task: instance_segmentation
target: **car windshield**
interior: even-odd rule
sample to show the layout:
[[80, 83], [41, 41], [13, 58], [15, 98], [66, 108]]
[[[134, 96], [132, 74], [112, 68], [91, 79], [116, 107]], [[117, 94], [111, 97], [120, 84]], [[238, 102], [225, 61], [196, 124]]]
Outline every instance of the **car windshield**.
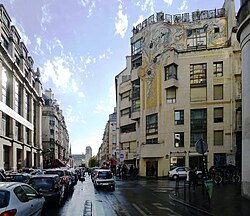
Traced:
[[53, 188], [54, 184], [54, 180], [51, 178], [31, 178], [29, 184], [30, 182], [30, 185], [37, 189], [49, 189]]
[[4, 208], [8, 206], [9, 202], [10, 194], [8, 191], [0, 190], [0, 208]]
[[109, 179], [107, 178], [112, 178], [112, 173], [108, 171], [109, 172], [105, 171], [99, 171], [98, 174], [98, 178]]
[[60, 177], [64, 176], [64, 172], [59, 170], [48, 170], [44, 173], [49, 174], [56, 174]]

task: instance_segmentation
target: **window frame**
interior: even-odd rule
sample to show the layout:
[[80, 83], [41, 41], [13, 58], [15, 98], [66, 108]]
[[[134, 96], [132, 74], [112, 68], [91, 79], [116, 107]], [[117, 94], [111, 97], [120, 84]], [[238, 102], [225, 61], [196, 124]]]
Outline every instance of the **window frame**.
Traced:
[[146, 134], [153, 134], [158, 133], [158, 115], [157, 113], [155, 114], [147, 115], [146, 118]]
[[222, 77], [223, 75], [223, 61], [218, 61], [220, 62], [214, 62], [213, 65], [213, 73], [214, 77]]
[[190, 85], [206, 85], [207, 83], [207, 63], [201, 63], [197, 64], [190, 64]]
[[[174, 147], [176, 148], [180, 148], [184, 147], [184, 132], [175, 132], [174, 135]], [[177, 141], [177, 137], [176, 139], [177, 135], [179, 135], [180, 136], [179, 141], [178, 143]]]
[[176, 79], [177, 81], [177, 75], [178, 65], [174, 63], [171, 64], [164, 67], [165, 77], [165, 81], [168, 80], [172, 79]]
[[[184, 110], [175, 110], [174, 113], [174, 117], [175, 125], [183, 125], [184, 123]], [[179, 114], [179, 119], [177, 118], [178, 116]]]

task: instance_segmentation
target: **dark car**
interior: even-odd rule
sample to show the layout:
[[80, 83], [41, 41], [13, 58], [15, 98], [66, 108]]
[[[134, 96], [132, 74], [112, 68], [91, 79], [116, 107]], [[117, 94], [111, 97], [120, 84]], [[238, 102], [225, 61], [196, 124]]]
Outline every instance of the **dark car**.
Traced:
[[30, 179], [31, 175], [27, 173], [8, 173], [5, 178], [6, 178], [6, 181], [13, 182], [19, 182], [28, 183], [29, 179]]
[[57, 175], [51, 175], [47, 174], [49, 175], [34, 175], [30, 178], [28, 183], [33, 187], [40, 193], [43, 195], [47, 203], [56, 203], [60, 207], [64, 198], [64, 194], [65, 188], [61, 181], [60, 177]]
[[67, 170], [61, 169], [49, 169], [45, 171], [44, 174], [55, 174], [59, 176], [62, 182], [62, 183], [65, 187], [66, 194], [67, 193], [68, 193], [73, 190], [73, 180], [71, 176]]

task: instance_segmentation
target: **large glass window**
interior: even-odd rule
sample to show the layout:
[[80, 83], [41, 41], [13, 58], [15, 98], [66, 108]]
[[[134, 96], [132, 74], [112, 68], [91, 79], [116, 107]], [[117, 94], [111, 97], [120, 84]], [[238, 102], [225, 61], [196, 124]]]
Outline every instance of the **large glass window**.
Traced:
[[2, 102], [5, 104], [7, 104], [7, 83], [8, 79], [7, 78], [7, 74], [5, 69], [3, 66], [2, 73]]
[[207, 43], [206, 30], [205, 28], [200, 28], [196, 29], [187, 29], [186, 33], [187, 35], [187, 49], [193, 49], [206, 48]]
[[146, 116], [146, 133], [148, 134], [157, 133], [158, 131], [158, 118], [157, 114], [154, 114]]
[[207, 82], [207, 75], [206, 77], [207, 71], [207, 64], [205, 63], [201, 64], [191, 64], [190, 67], [190, 83], [191, 85], [198, 84], [206, 84]]
[[223, 75], [223, 62], [214, 62], [213, 65], [213, 71], [214, 77], [222, 77]]
[[138, 100], [133, 100], [132, 102], [132, 106], [131, 110], [132, 112], [136, 112], [140, 111], [140, 99], [136, 99]]
[[184, 147], [184, 132], [178, 132], [176, 133], [175, 134], [175, 146], [176, 148], [180, 147]]
[[136, 42], [132, 44], [132, 56], [139, 54], [141, 54], [142, 50], [143, 39], [142, 38], [136, 41]]
[[177, 66], [176, 64], [172, 64], [170, 65], [169, 65], [164, 68], [165, 70], [165, 80], [173, 79], [177, 79]]

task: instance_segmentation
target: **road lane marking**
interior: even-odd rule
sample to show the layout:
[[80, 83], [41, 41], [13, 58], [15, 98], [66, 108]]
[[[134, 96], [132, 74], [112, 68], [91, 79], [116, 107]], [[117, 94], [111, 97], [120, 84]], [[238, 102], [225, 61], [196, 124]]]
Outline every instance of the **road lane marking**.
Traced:
[[147, 216], [149, 215], [147, 214], [138, 206], [134, 203], [131, 204], [135, 207], [134, 208], [138, 209], [136, 210], [142, 214], [140, 215]]
[[170, 212], [174, 215], [177, 216], [182, 216], [171, 209], [167, 207], [162, 206], [162, 204], [160, 203], [153, 203], [153, 204], [156, 208], [164, 210], [168, 210]]

